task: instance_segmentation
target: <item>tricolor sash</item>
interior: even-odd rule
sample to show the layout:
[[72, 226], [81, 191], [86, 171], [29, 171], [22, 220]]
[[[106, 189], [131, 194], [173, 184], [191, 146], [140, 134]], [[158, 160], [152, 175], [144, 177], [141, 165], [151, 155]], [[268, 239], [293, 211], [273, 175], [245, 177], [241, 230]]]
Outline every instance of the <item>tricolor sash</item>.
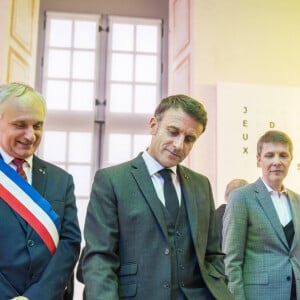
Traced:
[[41, 238], [49, 250], [51, 254], [55, 253], [59, 241], [60, 223], [59, 217], [53, 210], [49, 202], [42, 197], [38, 192], [11, 167], [0, 158], [0, 197], [16, 212], [34, 229]]

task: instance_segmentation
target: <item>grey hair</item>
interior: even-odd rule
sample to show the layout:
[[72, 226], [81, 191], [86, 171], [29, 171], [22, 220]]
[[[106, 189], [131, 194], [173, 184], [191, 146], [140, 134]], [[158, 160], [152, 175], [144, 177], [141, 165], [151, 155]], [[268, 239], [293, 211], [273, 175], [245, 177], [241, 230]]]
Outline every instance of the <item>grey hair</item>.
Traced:
[[23, 83], [17, 82], [11, 82], [13, 83], [8, 83], [1, 85], [0, 86], [0, 111], [2, 106], [9, 99], [21, 97], [28, 93], [34, 94], [41, 102], [43, 106], [45, 114], [47, 110], [46, 102], [44, 98], [40, 93], [35, 90], [30, 86]]

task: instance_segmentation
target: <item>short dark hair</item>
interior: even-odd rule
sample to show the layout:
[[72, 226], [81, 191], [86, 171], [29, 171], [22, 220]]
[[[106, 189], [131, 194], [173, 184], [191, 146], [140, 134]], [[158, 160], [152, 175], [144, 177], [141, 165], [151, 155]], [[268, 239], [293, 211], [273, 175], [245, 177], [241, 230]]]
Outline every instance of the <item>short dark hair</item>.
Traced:
[[293, 144], [291, 138], [285, 133], [281, 131], [277, 130], [272, 130], [265, 132], [259, 139], [257, 143], [257, 155], [260, 155], [263, 147], [264, 142], [265, 143], [278, 143], [286, 145], [288, 145], [289, 149], [291, 155], [293, 155]]
[[173, 95], [162, 99], [160, 103], [156, 109], [154, 115], [158, 121], [158, 123], [162, 119], [164, 112], [170, 109], [180, 109], [191, 117], [198, 122], [203, 125], [203, 131], [204, 133], [207, 123], [207, 113], [203, 105], [198, 101], [186, 95], [178, 94], [180, 95]]

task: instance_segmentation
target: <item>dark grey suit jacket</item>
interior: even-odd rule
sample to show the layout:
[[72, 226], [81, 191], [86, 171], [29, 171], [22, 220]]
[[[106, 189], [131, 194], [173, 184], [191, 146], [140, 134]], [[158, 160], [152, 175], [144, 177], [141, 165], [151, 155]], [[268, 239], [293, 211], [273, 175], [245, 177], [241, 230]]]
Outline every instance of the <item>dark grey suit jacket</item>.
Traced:
[[[143, 159], [141, 155], [134, 160], [109, 168], [98, 170], [95, 176], [85, 224], [85, 235], [86, 245], [83, 263], [83, 276], [85, 284], [87, 300], [98, 299], [109, 300], [124, 299], [153, 300], [170, 299], [170, 290], [165, 283], [170, 281], [171, 269], [170, 244], [162, 207]], [[186, 201], [187, 213], [198, 262], [204, 280], [207, 286], [216, 299], [224, 300], [233, 299], [226, 286], [224, 274], [223, 255], [220, 250], [220, 244], [215, 215], [215, 208], [210, 184], [207, 178], [179, 165], [178, 170], [181, 182], [182, 192]]]
[[47, 248], [35, 231], [0, 198], [0, 300], [6, 300], [22, 294], [32, 300], [42, 299], [45, 300], [58, 300], [63, 295], [66, 284], [71, 274], [79, 255], [80, 248], [81, 236], [77, 218], [77, 212], [74, 194], [74, 185], [72, 177], [63, 170], [34, 156], [33, 159], [32, 184], [35, 188], [51, 205], [54, 211], [60, 216], [61, 224], [61, 231], [59, 245], [53, 257]]

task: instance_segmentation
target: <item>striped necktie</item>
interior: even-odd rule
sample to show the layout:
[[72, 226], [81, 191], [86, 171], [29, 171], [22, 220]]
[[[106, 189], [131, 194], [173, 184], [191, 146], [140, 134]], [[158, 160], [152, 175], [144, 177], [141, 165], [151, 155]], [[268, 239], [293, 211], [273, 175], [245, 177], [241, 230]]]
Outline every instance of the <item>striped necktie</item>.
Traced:
[[19, 173], [27, 182], [27, 177], [25, 172], [23, 168], [23, 163], [26, 161], [23, 159], [15, 158], [12, 160], [13, 164], [17, 167], [17, 173]]

